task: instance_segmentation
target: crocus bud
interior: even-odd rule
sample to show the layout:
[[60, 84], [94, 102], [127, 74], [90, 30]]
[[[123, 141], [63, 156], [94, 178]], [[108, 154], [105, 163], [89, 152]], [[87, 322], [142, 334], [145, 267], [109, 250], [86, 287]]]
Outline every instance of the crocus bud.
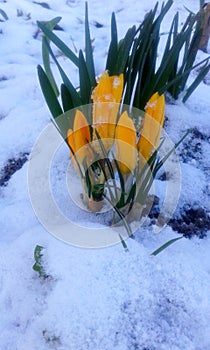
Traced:
[[145, 108], [145, 113], [140, 138], [137, 146], [140, 154], [140, 159], [141, 155], [147, 162], [151, 155], [153, 150], [157, 148], [160, 140], [160, 136], [162, 128], [164, 122], [165, 108], [165, 99], [163, 93], [160, 97], [157, 92], [152, 95]]
[[[86, 119], [84, 115], [81, 111], [77, 110], [76, 113], [73, 126], [73, 137], [74, 141], [75, 153], [78, 161], [82, 166], [82, 163], [85, 157], [88, 159], [90, 158], [90, 154], [91, 152], [88, 146], [88, 144], [91, 140], [90, 135], [90, 131], [89, 126]], [[70, 136], [70, 140], [71, 142], [71, 138]]]
[[116, 145], [116, 160], [118, 161], [119, 165], [121, 171], [125, 174], [129, 173], [135, 169], [137, 160], [136, 139], [136, 130], [133, 122], [131, 118], [129, 117], [127, 112], [125, 111], [120, 117], [118, 123], [116, 127], [115, 135]]
[[[97, 140], [96, 130], [99, 135], [101, 139], [104, 139], [104, 146], [107, 151], [112, 147], [113, 143], [114, 136], [116, 124], [117, 115], [122, 95], [123, 87], [123, 74], [117, 76], [113, 76], [109, 77], [108, 73], [104, 72], [99, 80], [98, 84], [93, 91], [92, 97], [93, 101], [93, 140]], [[97, 150], [100, 152], [100, 149]]]

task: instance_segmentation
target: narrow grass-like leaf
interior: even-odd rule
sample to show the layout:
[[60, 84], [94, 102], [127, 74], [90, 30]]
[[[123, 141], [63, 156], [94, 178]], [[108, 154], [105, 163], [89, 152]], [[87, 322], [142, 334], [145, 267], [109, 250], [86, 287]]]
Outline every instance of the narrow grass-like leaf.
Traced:
[[60, 65], [46, 39], [45, 38], [42, 40], [45, 40], [48, 47], [49, 52], [50, 54], [57, 66], [62, 78], [65, 85], [68, 89], [70, 94], [71, 94], [73, 103], [74, 103], [74, 107], [77, 107], [82, 105], [82, 102], [80, 97], [78, 93], [70, 81], [68, 77]]
[[174, 18], [173, 20], [169, 31], [167, 40], [165, 45], [164, 52], [162, 58], [162, 62], [164, 62], [167, 56], [171, 46], [172, 38], [173, 30], [174, 32], [175, 21], [178, 21], [178, 13], [177, 13]]
[[91, 41], [89, 25], [88, 14], [88, 4], [86, 1], [85, 6], [85, 49], [86, 59], [87, 69], [92, 87], [95, 87], [96, 85], [95, 72], [93, 56], [93, 50]]
[[[108, 156], [108, 154], [104, 146], [100, 136], [96, 129], [95, 128], [95, 132], [101, 149], [103, 156], [103, 160], [100, 159], [98, 162], [100, 168], [103, 174], [106, 181], [106, 182], [110, 197], [112, 203], [115, 203], [117, 200], [117, 189], [115, 181], [115, 176], [113, 167], [111, 162]], [[111, 188], [111, 187], [109, 183], [107, 175], [105, 170], [104, 165], [106, 165], [111, 179], [112, 179], [114, 189], [115, 193], [115, 198]], [[93, 147], [93, 152], [95, 152], [94, 148]], [[104, 164], [102, 164], [102, 161], [104, 161]], [[98, 156], [96, 153], [96, 157]]]
[[151, 255], [156, 256], [168, 247], [177, 241], [183, 238], [183, 236], [179, 237], [178, 237], [170, 240], [157, 249], [151, 253]]
[[194, 81], [189, 87], [187, 90], [185, 95], [184, 96], [182, 101], [185, 103], [190, 96], [193, 92], [203, 80], [205, 76], [206, 76], [210, 69], [210, 65], [209, 63], [206, 67], [202, 68], [202, 69]]
[[[49, 39], [43, 40], [43, 37], [42, 40], [42, 56], [44, 68], [49, 80], [56, 95], [57, 96], [59, 95], [59, 91], [53, 75], [50, 64], [50, 57], [48, 48], [46, 44], [46, 40], [47, 40], [49, 45], [50, 45], [50, 43]], [[45, 23], [45, 25], [48, 29], [52, 31], [54, 27], [58, 24], [61, 19], [61, 17], [57, 17]], [[44, 33], [43, 36], [44, 38]]]
[[[201, 65], [207, 63], [209, 59], [209, 57], [208, 57], [203, 60], [199, 62], [192, 67], [188, 68], [189, 69], [185, 71], [176, 76], [172, 81], [168, 82], [162, 87], [159, 90], [159, 95], [163, 94], [166, 90], [170, 91], [169, 89], [172, 85], [176, 83], [180, 80], [186, 75], [188, 74], [193, 70]], [[180, 92], [181, 92], [180, 88], [179, 91]], [[176, 98], [175, 96], [172, 97]]]
[[52, 41], [61, 51], [64, 55], [68, 58], [78, 67], [79, 63], [79, 60], [72, 50], [70, 50], [68, 46], [60, 39], [40, 21], [37, 21], [37, 24], [40, 29], [41, 29], [48, 39]]
[[147, 58], [149, 57], [149, 52], [152, 45], [152, 25], [154, 18], [156, 10], [153, 10], [148, 14], [143, 22], [137, 31], [138, 35], [134, 42], [129, 60], [128, 68], [125, 72], [126, 85], [127, 89], [125, 97], [125, 103], [130, 104], [131, 98], [134, 100], [133, 105], [140, 109], [144, 108], [143, 95], [142, 91], [146, 86], [148, 81], [146, 76], [148, 71], [150, 70], [150, 67], [146, 67]]
[[132, 185], [128, 195], [128, 197], [126, 201], [125, 205], [131, 203], [133, 203], [135, 198], [136, 192], [136, 182], [134, 182], [133, 185]]
[[43, 69], [39, 64], [37, 68], [38, 72], [38, 76], [41, 88], [47, 104], [50, 111], [53, 117], [55, 118], [59, 116], [63, 113], [63, 111], [53, 89], [49, 80], [46, 74]]
[[85, 174], [84, 177], [88, 192], [88, 196], [90, 199], [92, 192], [92, 186], [90, 178], [89, 171], [86, 160], [86, 156], [83, 160], [82, 166], [83, 164], [83, 169], [85, 170]]
[[59, 91], [53, 75], [52, 72], [50, 64], [49, 53], [48, 46], [47, 48], [46, 41], [42, 39], [42, 56], [44, 68], [47, 76], [55, 93], [56, 97], [57, 96], [59, 95]]
[[133, 65], [134, 67], [134, 61], [137, 50], [138, 44], [139, 44], [137, 39], [135, 39], [133, 45], [132, 52], [129, 58], [127, 69], [127, 72], [123, 73], [126, 75], [124, 76], [125, 82], [126, 87], [125, 85], [126, 92], [125, 94], [123, 103], [127, 105], [131, 105], [132, 103], [132, 97], [135, 91], [134, 90], [134, 84], [133, 80], [134, 70]]
[[114, 205], [113, 204], [108, 197], [104, 194], [104, 196], [111, 205], [115, 211], [122, 221], [129, 236], [133, 235], [132, 234], [132, 231], [130, 226], [126, 220], [122, 212]]
[[[155, 19], [154, 25], [158, 27], [159, 29], [160, 27], [160, 26], [162, 22], [162, 21], [166, 14], [169, 10], [173, 3], [173, 0], [169, 0], [165, 3], [167, 4], [163, 3], [162, 5], [160, 13], [156, 20]], [[157, 10], [158, 2], [157, 2], [155, 6], [156, 11]]]
[[110, 176], [113, 180], [115, 176], [114, 174], [114, 171], [110, 160], [109, 159], [108, 154], [104, 146], [100, 136], [97, 130], [95, 128], [95, 132], [101, 149], [103, 154], [104, 159], [107, 165], [110, 175]]
[[144, 165], [140, 172], [136, 177], [137, 189], [136, 201], [141, 204], [144, 204], [146, 198], [152, 184], [154, 177], [154, 170], [158, 160], [158, 152], [159, 150], [162, 146], [164, 142], [164, 137], [159, 144], [157, 148], [153, 153], [148, 160]]
[[75, 153], [74, 152], [74, 151], [70, 145], [69, 144], [67, 140], [67, 137], [64, 138], [63, 134], [60, 131], [57, 125], [55, 123], [55, 125], [57, 129], [60, 133], [61, 135], [64, 139], [71, 152], [74, 157], [74, 161], [76, 162], [80, 175], [81, 179], [85, 180], [85, 176], [83, 174], [81, 166], [77, 158]]
[[117, 208], [121, 208], [125, 206], [125, 183], [124, 178], [119, 166], [118, 162], [115, 158], [114, 156], [113, 159], [115, 166], [116, 167], [120, 182], [120, 186], [121, 190], [120, 198], [116, 205]]
[[74, 106], [71, 95], [69, 91], [65, 85], [66, 84], [61, 84], [61, 98], [64, 112], [68, 111], [74, 108]]
[[200, 9], [204, 7], [205, 1], [206, 0], [200, 0]]
[[122, 245], [125, 251], [128, 252], [129, 251], [126, 243], [125, 242], [125, 241], [119, 233], [119, 237]]
[[132, 46], [136, 31], [136, 27], [134, 26], [128, 30], [126, 34], [124, 39], [122, 40], [118, 50], [117, 62], [116, 67], [116, 74], [118, 75], [124, 72], [126, 64], [127, 63], [131, 47]]
[[82, 51], [80, 49], [79, 54], [79, 70], [80, 88], [80, 92], [81, 100], [83, 105], [88, 104], [90, 103], [91, 95], [91, 83], [89, 75], [88, 70]]
[[174, 146], [156, 165], [153, 171], [153, 175], [155, 178], [155, 176], [159, 170], [163, 165], [165, 162], [175, 150], [183, 141], [187, 136], [191, 131], [192, 133], [192, 129], [188, 129], [187, 131], [182, 137]]
[[188, 78], [194, 63], [198, 50], [200, 40], [202, 32], [201, 30], [196, 30], [194, 34], [193, 38], [191, 42], [190, 47], [187, 53], [186, 61], [184, 63], [184, 71], [188, 71], [188, 74], [185, 74], [183, 77], [181, 84], [181, 91], [185, 89], [184, 88], [186, 84]]
[[118, 52], [118, 42], [117, 27], [115, 15], [116, 14], [112, 13], [111, 22], [111, 40], [108, 52], [106, 66], [106, 70], [108, 70], [110, 75], [114, 75], [115, 73], [115, 69], [116, 59]]

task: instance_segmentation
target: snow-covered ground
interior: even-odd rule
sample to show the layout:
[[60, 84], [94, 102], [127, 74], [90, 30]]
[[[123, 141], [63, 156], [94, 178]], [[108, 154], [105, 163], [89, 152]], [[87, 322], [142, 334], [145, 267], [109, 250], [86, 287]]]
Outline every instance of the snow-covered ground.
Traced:
[[[0, 350], [45, 350], [49, 349], [64, 350], [170, 350], [210, 350], [210, 237], [208, 231], [205, 238], [182, 239], [156, 257], [151, 257], [151, 252], [170, 239], [179, 236], [169, 225], [158, 234], [154, 234], [154, 227], [144, 223], [135, 234], [135, 239], [127, 240], [128, 249], [126, 253], [121, 244], [99, 249], [86, 249], [64, 243], [46, 231], [37, 218], [30, 201], [28, 182], [28, 161], [24, 163], [24, 159], [30, 154], [36, 141], [50, 121], [50, 115], [43, 98], [37, 78], [36, 65], [42, 64], [41, 51], [41, 37], [37, 30], [36, 20], [46, 21], [58, 16], [62, 17], [60, 24], [64, 30], [56, 33], [73, 49], [84, 48], [84, 0], [49, 0], [40, 6], [39, 1], [25, 0], [0, 0], [0, 8], [7, 13], [8, 20], [0, 22], [0, 179], [4, 177], [4, 169], [10, 172], [12, 167], [18, 165], [8, 161], [22, 159], [23, 164], [0, 189]], [[168, 104], [166, 108], [166, 131], [173, 142], [177, 141], [186, 129], [193, 128], [197, 130], [179, 149], [181, 172], [181, 186], [177, 212], [185, 205], [203, 206], [207, 212], [210, 188], [208, 184], [210, 151], [209, 141], [210, 89], [208, 84], [202, 83], [184, 105], [179, 99], [175, 104]], [[140, 23], [146, 12], [152, 8], [156, 1], [115, 0], [103, 2], [92, 0], [88, 1], [91, 33], [93, 41], [97, 76], [103, 71], [110, 35], [110, 14], [115, 11], [118, 23], [119, 36], [123, 35], [129, 26]], [[88, 225], [89, 213], [82, 213], [70, 199], [62, 181], [69, 158], [68, 149], [64, 146], [59, 149], [52, 166], [51, 180], [55, 198], [64, 212], [68, 211], [77, 224]], [[174, 4], [166, 18], [163, 30], [167, 29], [174, 13], [179, 10], [181, 19], [185, 19], [188, 13], [184, 6], [195, 12], [199, 9], [199, 0], [174, 0]], [[42, 280], [32, 268], [34, 261], [33, 253], [36, 245], [44, 246], [43, 265], [48, 278]], [[71, 79], [76, 82], [78, 78], [76, 69], [62, 58]], [[163, 181], [156, 180], [156, 194], [161, 196], [163, 192]], [[199, 52], [199, 59], [206, 58], [206, 54]], [[90, 222], [92, 226], [96, 229], [96, 222]]]

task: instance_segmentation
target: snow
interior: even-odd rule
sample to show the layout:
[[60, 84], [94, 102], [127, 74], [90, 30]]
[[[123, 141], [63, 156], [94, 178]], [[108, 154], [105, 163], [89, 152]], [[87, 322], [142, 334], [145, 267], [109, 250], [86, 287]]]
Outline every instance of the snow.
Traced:
[[[154, 233], [155, 227], [148, 225], [147, 219], [136, 232], [135, 239], [126, 240], [129, 249], [126, 253], [120, 243], [93, 249], [87, 249], [78, 244], [68, 244], [49, 233], [39, 221], [30, 201], [30, 195], [33, 188], [38, 191], [35, 177], [42, 174], [44, 168], [33, 178], [29, 178], [30, 165], [29, 161], [9, 179], [7, 186], [0, 187], [0, 311], [0, 349], [33, 350], [86, 350], [90, 349], [105, 350], [210, 350], [210, 242], [209, 231], [206, 238], [182, 239], [155, 257], [150, 254], [162, 244], [179, 235], [168, 226], [158, 233]], [[43, 98], [37, 76], [36, 65], [42, 64], [41, 51], [41, 37], [37, 30], [36, 20], [49, 20], [57, 16], [63, 17], [59, 25], [65, 30], [57, 34], [73, 49], [84, 48], [84, 0], [58, 1], [48, 0], [49, 10], [30, 0], [0, 0], [0, 8], [7, 13], [9, 20], [0, 23], [0, 42], [1, 46], [0, 69], [0, 169], [3, 169], [9, 159], [17, 159], [24, 153], [33, 153], [34, 146], [50, 122], [50, 115]], [[199, 203], [205, 207], [209, 206], [208, 177], [208, 166], [210, 151], [208, 139], [210, 133], [209, 122], [210, 105], [209, 96], [209, 85], [201, 83], [184, 105], [180, 99], [173, 104], [167, 104], [166, 111], [167, 118], [166, 131], [172, 141], [176, 142], [188, 128], [197, 128], [207, 139], [201, 140], [202, 152], [199, 158], [182, 161], [183, 146], [188, 146], [192, 140], [180, 146], [177, 152], [181, 160], [181, 190], [177, 187], [176, 178], [169, 165], [171, 184], [165, 184], [157, 179], [154, 192], [163, 197], [172, 184], [179, 195], [178, 209], [186, 203]], [[46, 156], [48, 151], [54, 154], [49, 176], [54, 199], [60, 211], [76, 225], [78, 235], [81, 227], [91, 228], [95, 235], [103, 225], [106, 212], [101, 215], [85, 212], [78, 195], [79, 181], [70, 176], [72, 169], [68, 169], [70, 155], [65, 145], [54, 136], [39, 150]], [[105, 6], [98, 1], [90, 0], [88, 4], [97, 75], [103, 72], [110, 35], [110, 20], [113, 10], [116, 14], [120, 38], [131, 25], [140, 23], [147, 11], [153, 7], [156, 1], [142, 1], [137, 3], [133, 0], [107, 0]], [[179, 11], [181, 21], [188, 15], [184, 5], [192, 11], [198, 11], [199, 0], [174, 0], [173, 6], [165, 20], [163, 31], [167, 30], [174, 12]], [[36, 245], [44, 246], [43, 263], [48, 278], [42, 280], [32, 268], [34, 261], [33, 253]], [[78, 80], [76, 68], [62, 58], [65, 68], [74, 82]], [[199, 60], [208, 56], [199, 51]], [[101, 28], [96, 27], [95, 22], [102, 24]]]

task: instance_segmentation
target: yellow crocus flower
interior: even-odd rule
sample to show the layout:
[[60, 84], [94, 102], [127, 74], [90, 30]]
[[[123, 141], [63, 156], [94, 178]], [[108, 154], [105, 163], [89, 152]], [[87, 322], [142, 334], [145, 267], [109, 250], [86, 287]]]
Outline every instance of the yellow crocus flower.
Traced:
[[67, 135], [67, 139], [68, 143], [76, 156], [79, 163], [82, 164], [83, 161], [85, 157], [89, 160], [91, 159], [92, 153], [88, 145], [91, 140], [89, 126], [85, 117], [83, 113], [79, 110], [77, 110], [76, 113], [74, 120], [73, 129], [69, 129]]
[[[93, 140], [97, 140], [97, 136], [94, 130], [95, 128], [102, 139], [110, 139], [108, 140], [104, 140], [104, 146], [107, 151], [112, 147], [114, 137], [116, 122], [117, 115], [122, 95], [123, 89], [123, 73], [118, 76], [109, 76], [107, 72], [105, 71], [100, 78], [97, 85], [93, 91], [92, 95], [93, 105]], [[97, 147], [99, 152], [101, 148]]]
[[157, 148], [160, 140], [160, 136], [162, 128], [164, 122], [165, 108], [165, 98], [163, 94], [160, 96], [157, 92], [152, 95], [145, 108], [145, 114], [142, 127], [141, 135], [137, 146], [140, 154], [146, 161], [150, 158], [153, 150]]
[[124, 174], [128, 174], [129, 173], [135, 169], [137, 160], [136, 139], [136, 130], [134, 124], [132, 120], [128, 115], [127, 111], [125, 111], [120, 117], [118, 123], [116, 127], [115, 135], [116, 145], [116, 160], [118, 161], [120, 169]]

